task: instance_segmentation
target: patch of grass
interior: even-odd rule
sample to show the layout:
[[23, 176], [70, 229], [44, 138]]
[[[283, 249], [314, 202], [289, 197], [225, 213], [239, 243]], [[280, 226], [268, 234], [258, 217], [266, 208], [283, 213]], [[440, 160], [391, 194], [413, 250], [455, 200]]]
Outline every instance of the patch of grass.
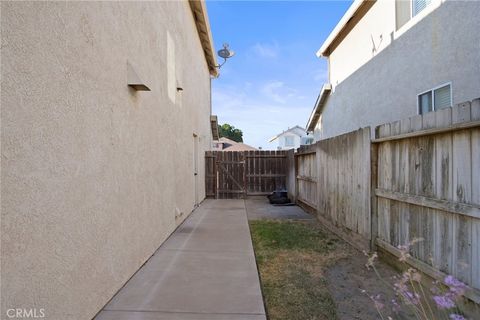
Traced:
[[336, 319], [335, 304], [328, 290], [326, 282], [322, 273], [335, 261], [345, 256], [348, 250], [345, 245], [334, 236], [321, 229], [314, 223], [305, 223], [298, 221], [292, 221], [257, 220], [249, 222], [261, 279], [263, 292], [270, 320], [286, 319], [291, 320]]
[[324, 232], [317, 228], [311, 223], [294, 222], [290, 221], [257, 220], [250, 222], [252, 235], [256, 251], [260, 254], [256, 259], [264, 259], [271, 255], [275, 255], [278, 250], [307, 250], [317, 252], [325, 252], [330, 251], [338, 240], [337, 239], [326, 236]]

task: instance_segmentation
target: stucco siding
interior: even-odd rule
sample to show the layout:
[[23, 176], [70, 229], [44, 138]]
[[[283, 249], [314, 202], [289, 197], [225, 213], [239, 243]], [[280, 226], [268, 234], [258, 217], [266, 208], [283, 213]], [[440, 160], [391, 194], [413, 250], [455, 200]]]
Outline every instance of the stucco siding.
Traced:
[[334, 91], [335, 87], [386, 47], [391, 42], [390, 33], [395, 29], [395, 1], [385, 1], [379, 0], [372, 7], [347, 35], [331, 54], [329, 58], [329, 65], [330, 81]]
[[[1, 2], [2, 51], [1, 56], [1, 271], [2, 319], [7, 308], [43, 308], [47, 319], [91, 319], [151, 255], [194, 207], [193, 133], [199, 136], [198, 160], [199, 170], [198, 199], [205, 198], [203, 152], [211, 147], [210, 118], [210, 77], [188, 2]], [[176, 49], [175, 61], [177, 82], [184, 90], [177, 95], [175, 104], [168, 97], [167, 74], [167, 31], [173, 38]], [[127, 60], [152, 92], [137, 92], [127, 86]], [[177, 220], [176, 212], [183, 213]]]
[[[469, 101], [480, 96], [480, 32], [480, 21], [477, 14], [480, 10], [480, 2], [467, 2], [447, 1], [400, 34], [397, 38], [367, 62], [336, 85], [325, 105], [320, 122], [316, 125], [315, 136], [323, 139], [368, 126], [372, 126], [405, 118], [417, 114], [417, 95], [424, 91], [445, 83], [451, 82], [453, 104]], [[353, 58], [356, 54], [356, 49], [349, 52]], [[393, 24], [394, 20], [394, 10], [390, 13]], [[337, 63], [343, 62], [337, 58]], [[373, 11], [378, 2], [372, 7]], [[334, 59], [333, 54], [330, 59]]]

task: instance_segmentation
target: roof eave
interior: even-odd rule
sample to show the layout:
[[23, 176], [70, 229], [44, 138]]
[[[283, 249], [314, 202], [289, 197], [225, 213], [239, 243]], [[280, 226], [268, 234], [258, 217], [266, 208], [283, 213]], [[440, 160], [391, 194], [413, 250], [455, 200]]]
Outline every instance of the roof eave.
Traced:
[[307, 132], [310, 132], [314, 131], [315, 126], [322, 111], [326, 99], [330, 93], [332, 88], [331, 84], [328, 83], [323, 85], [322, 89], [318, 97], [317, 98], [315, 105], [310, 116], [306, 127]]
[[280, 136], [276, 135], [278, 136], [275, 136], [269, 139], [268, 141], [269, 143], [274, 141]]
[[[283, 133], [278, 134], [267, 141], [270, 142], [271, 142], [275, 140], [284, 134], [288, 133], [293, 132], [293, 130], [297, 128], [302, 130], [305, 131], [307, 131], [306, 130], [298, 125], [295, 126], [287, 130], [282, 132]], [[295, 134], [298, 136], [302, 136], [300, 134], [294, 133]]]
[[[320, 48], [316, 53], [317, 57], [328, 57], [334, 49], [332, 46], [338, 45], [337, 39], [341, 37], [346, 35], [344, 31], [348, 28], [353, 28], [357, 21], [351, 25], [351, 21], [354, 16], [360, 11], [360, 15], [359, 19], [368, 11], [376, 0], [355, 0], [337, 24], [333, 30], [329, 35]], [[366, 10], [359, 10], [363, 8]], [[349, 30], [347, 30], [348, 35]]]
[[210, 118], [211, 127], [212, 135], [212, 139], [215, 140], [219, 140], [218, 122], [218, 119], [216, 115], [211, 115]]
[[205, 57], [209, 70], [210, 75], [214, 77], [218, 77], [219, 73], [218, 72], [217, 63], [215, 54], [214, 45], [209, 22], [206, 5], [204, 0], [189, 0], [189, 4], [192, 12], [197, 30], [204, 53]]

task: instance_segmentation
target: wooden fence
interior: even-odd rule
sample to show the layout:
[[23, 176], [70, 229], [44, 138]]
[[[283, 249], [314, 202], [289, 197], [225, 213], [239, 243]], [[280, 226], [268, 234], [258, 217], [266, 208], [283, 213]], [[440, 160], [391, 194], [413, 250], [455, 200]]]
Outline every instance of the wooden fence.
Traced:
[[333, 228], [336, 233], [340, 233], [356, 245], [364, 249], [369, 247], [369, 241], [371, 233], [370, 206], [370, 128], [366, 128], [321, 141], [302, 150], [296, 155], [297, 161], [297, 201], [308, 209], [316, 211], [319, 219], [328, 227]]
[[397, 246], [405, 244], [415, 237], [424, 239], [412, 246], [410, 254], [414, 257], [410, 262], [422, 271], [437, 277], [442, 277], [442, 273], [451, 274], [473, 287], [480, 290], [480, 101], [476, 100], [473, 104], [466, 103], [450, 108], [383, 125], [376, 128], [376, 138], [373, 142], [376, 150], [378, 167], [375, 190], [376, 204], [372, 213], [377, 224], [374, 236], [376, 244], [382, 249], [399, 256]]
[[414, 238], [424, 239], [411, 247], [409, 263], [434, 278], [441, 279], [447, 274], [452, 274], [472, 287], [465, 295], [474, 301], [480, 301], [480, 99], [453, 107], [378, 126], [375, 131], [375, 138], [372, 142], [368, 128], [320, 141], [314, 145], [300, 149], [296, 156], [296, 193], [297, 203], [316, 213], [318, 218], [329, 228], [355, 245], [364, 249], [370, 247], [399, 256], [398, 246], [406, 244]]
[[266, 195], [275, 190], [281, 190], [286, 189], [287, 167], [287, 157], [288, 151], [260, 151], [207, 151], [205, 155], [206, 159], [206, 196], [222, 199], [243, 198], [247, 196], [260, 195]]
[[297, 201], [312, 208], [317, 208], [317, 179], [318, 175], [317, 168], [317, 161], [315, 148], [309, 147], [311, 148], [305, 148], [303, 152], [296, 154], [296, 177]]

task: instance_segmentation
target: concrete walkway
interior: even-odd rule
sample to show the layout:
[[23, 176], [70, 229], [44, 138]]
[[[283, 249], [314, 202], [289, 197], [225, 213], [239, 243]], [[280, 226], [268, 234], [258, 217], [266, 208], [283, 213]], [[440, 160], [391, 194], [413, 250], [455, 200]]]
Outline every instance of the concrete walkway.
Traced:
[[206, 199], [192, 214], [156, 252], [151, 258], [114, 297], [97, 316], [95, 320], [162, 320], [166, 319], [171, 320], [187, 319], [206, 320], [255, 320], [266, 319], [260, 286], [248, 224], [244, 200], [210, 200]]

